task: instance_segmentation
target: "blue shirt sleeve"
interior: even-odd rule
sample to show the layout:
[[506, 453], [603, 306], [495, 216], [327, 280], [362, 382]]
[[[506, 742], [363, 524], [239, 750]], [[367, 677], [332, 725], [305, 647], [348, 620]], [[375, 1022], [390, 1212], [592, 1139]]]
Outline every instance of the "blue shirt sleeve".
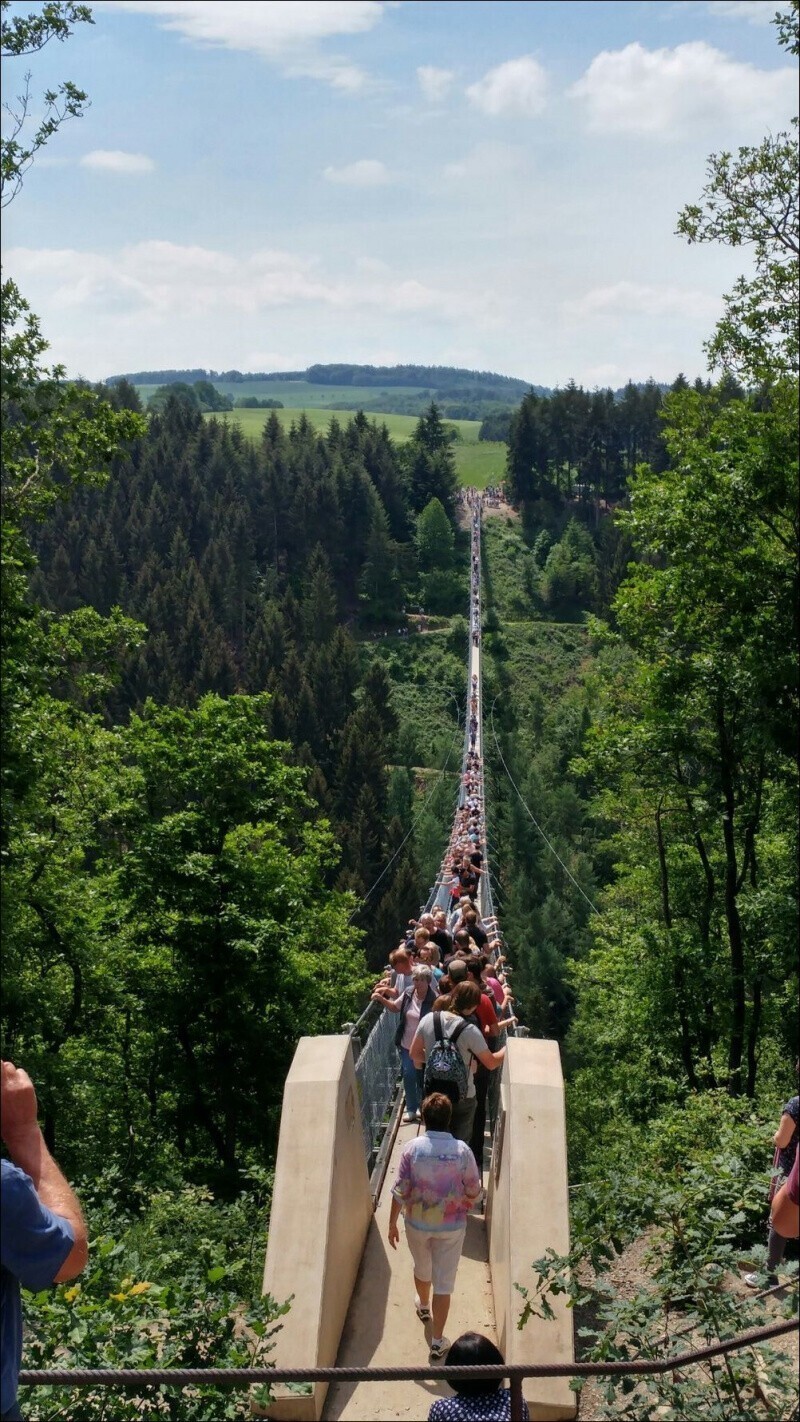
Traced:
[[0, 1235], [0, 1254], [3, 1267], [27, 1289], [37, 1291], [51, 1285], [74, 1245], [74, 1232], [68, 1221], [50, 1210], [40, 1201], [32, 1181], [26, 1173], [6, 1160], [2, 1160], [2, 1231]]

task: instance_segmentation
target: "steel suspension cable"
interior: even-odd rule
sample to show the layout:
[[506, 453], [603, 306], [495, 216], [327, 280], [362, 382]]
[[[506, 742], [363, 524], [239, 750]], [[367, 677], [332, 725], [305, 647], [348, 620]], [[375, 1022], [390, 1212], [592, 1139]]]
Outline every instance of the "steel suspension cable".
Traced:
[[393, 855], [371, 887], [364, 895], [359, 904], [348, 919], [348, 924], [355, 918], [384, 877], [405, 845], [434, 795], [442, 783], [454, 748], [461, 733], [460, 724], [457, 728], [438, 778], [433, 788], [414, 818], [408, 831]]
[[497, 698], [495, 698], [490, 713], [492, 731], [497, 751], [506, 774], [520, 802], [540, 835], [572, 883], [593, 911], [599, 915], [599, 910], [579, 884], [550, 841], [545, 832], [533, 815], [522, 795], [506, 763], [501, 750], [494, 723], [494, 708]]

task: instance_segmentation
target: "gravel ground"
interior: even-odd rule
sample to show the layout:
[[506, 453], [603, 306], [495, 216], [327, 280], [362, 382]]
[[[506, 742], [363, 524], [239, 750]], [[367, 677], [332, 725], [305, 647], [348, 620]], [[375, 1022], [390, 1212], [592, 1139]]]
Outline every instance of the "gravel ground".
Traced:
[[[616, 1259], [608, 1272], [608, 1278], [619, 1298], [631, 1299], [648, 1285], [650, 1274], [644, 1259], [654, 1242], [655, 1231], [649, 1231], [625, 1249]], [[580, 1422], [593, 1422], [602, 1415], [605, 1403], [603, 1379], [589, 1378], [581, 1393], [579, 1407]], [[765, 1404], [754, 1417], [785, 1419], [794, 1416], [800, 1400], [800, 1390], [795, 1390], [793, 1397], [777, 1399], [771, 1396], [769, 1409]], [[595, 1320], [589, 1308], [576, 1309], [576, 1356], [578, 1360], [586, 1357], [589, 1341], [578, 1336], [578, 1329], [594, 1326]], [[775, 1340], [771, 1346], [783, 1352], [793, 1363], [794, 1376], [798, 1377], [798, 1332]], [[752, 1298], [753, 1294], [743, 1282], [741, 1275], [728, 1274], [725, 1284], [726, 1288], [741, 1297]], [[765, 1299], [765, 1308], [776, 1320], [780, 1317], [786, 1293]], [[693, 1339], [690, 1333], [674, 1339], [673, 1352], [689, 1351], [694, 1343], [702, 1346], [702, 1340]], [[642, 1422], [669, 1417], [667, 1409], [642, 1410]], [[587, 1282], [591, 1273], [587, 1270]]]

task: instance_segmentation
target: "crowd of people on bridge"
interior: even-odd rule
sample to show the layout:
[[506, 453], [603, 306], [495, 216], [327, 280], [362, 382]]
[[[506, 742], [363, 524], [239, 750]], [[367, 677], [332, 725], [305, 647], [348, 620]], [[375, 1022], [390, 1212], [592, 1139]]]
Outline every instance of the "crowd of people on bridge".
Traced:
[[[470, 1210], [481, 1207], [484, 1197], [482, 1178], [490, 1081], [504, 1061], [506, 1032], [516, 1023], [503, 945], [496, 918], [485, 910], [487, 875], [482, 758], [479, 752], [480, 708], [480, 539], [481, 494], [469, 490], [464, 498], [472, 511], [470, 626], [472, 642], [468, 694], [468, 745], [465, 751], [458, 807], [437, 883], [426, 911], [409, 923], [405, 937], [391, 955], [388, 970], [373, 991], [373, 999], [398, 1018], [395, 1036], [405, 1097], [405, 1124], [421, 1123], [426, 1129], [404, 1144], [392, 1193], [388, 1243], [396, 1249], [400, 1213], [404, 1216], [406, 1239], [412, 1257], [416, 1310], [421, 1321], [431, 1325], [430, 1361], [442, 1361], [452, 1346], [443, 1335]], [[506, 1403], [494, 1384], [485, 1398]], [[474, 1416], [495, 1415], [478, 1410]]]

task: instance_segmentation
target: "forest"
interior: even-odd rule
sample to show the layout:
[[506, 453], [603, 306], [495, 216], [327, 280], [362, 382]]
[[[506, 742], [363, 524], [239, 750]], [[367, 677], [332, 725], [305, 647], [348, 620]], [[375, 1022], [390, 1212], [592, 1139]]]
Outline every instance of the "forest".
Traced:
[[[93, 387], [48, 364], [46, 337], [15, 281], [4, 273], [2, 291], [2, 1056], [23, 1063], [36, 1083], [46, 1140], [85, 1201], [94, 1245], [82, 1283], [38, 1296], [27, 1346], [27, 1366], [43, 1366], [63, 1346], [71, 1366], [150, 1366], [157, 1353], [147, 1321], [161, 1320], [160, 1357], [176, 1366], [261, 1360], [284, 1304], [259, 1295], [283, 1079], [300, 1035], [339, 1031], [362, 1010], [377, 968], [426, 894], [445, 846], [457, 784], [447, 760], [462, 725], [469, 552], [444, 404], [428, 397], [411, 440], [395, 444], [375, 411], [317, 433], [302, 414], [287, 430], [271, 412], [258, 444], [213, 415], [213, 370], [144, 371]], [[646, 1355], [673, 1300], [693, 1294], [710, 1336], [752, 1325], [758, 1315], [713, 1283], [741, 1252], [762, 1261], [772, 1122], [797, 1088], [798, 714], [797, 230], [796, 129], [753, 148], [710, 157], [704, 194], [677, 219], [686, 241], [753, 246], [755, 269], [732, 289], [707, 348], [712, 379], [587, 392], [573, 382], [558, 391], [445, 367], [397, 366], [393, 381], [463, 396], [511, 400], [514, 408], [486, 415], [488, 437], [508, 440], [504, 510], [485, 519], [483, 559], [489, 854], [523, 1022], [560, 1043], [567, 1081], [574, 1248], [569, 1258], [538, 1260], [526, 1286], [531, 1312], [565, 1288], [593, 1320], [585, 1356]], [[605, 1289], [602, 1270], [644, 1231], [662, 1229], [648, 1292], [621, 1301]], [[243, 1400], [204, 1387], [184, 1401], [159, 1396], [152, 1415], [195, 1419], [245, 1416]], [[736, 1415], [699, 1383], [666, 1380], [652, 1398], [677, 1417]], [[39, 1419], [109, 1417], [97, 1394], [38, 1389]], [[310, 366], [302, 379], [383, 387], [384, 367]], [[148, 376], [179, 387], [145, 410], [134, 386]], [[797, 55], [797, 4], [776, 25], [781, 46]], [[12, 186], [32, 154], [4, 150], [3, 182]], [[625, 1416], [622, 1385], [602, 1405]], [[138, 1416], [132, 1397], [113, 1416]]]

